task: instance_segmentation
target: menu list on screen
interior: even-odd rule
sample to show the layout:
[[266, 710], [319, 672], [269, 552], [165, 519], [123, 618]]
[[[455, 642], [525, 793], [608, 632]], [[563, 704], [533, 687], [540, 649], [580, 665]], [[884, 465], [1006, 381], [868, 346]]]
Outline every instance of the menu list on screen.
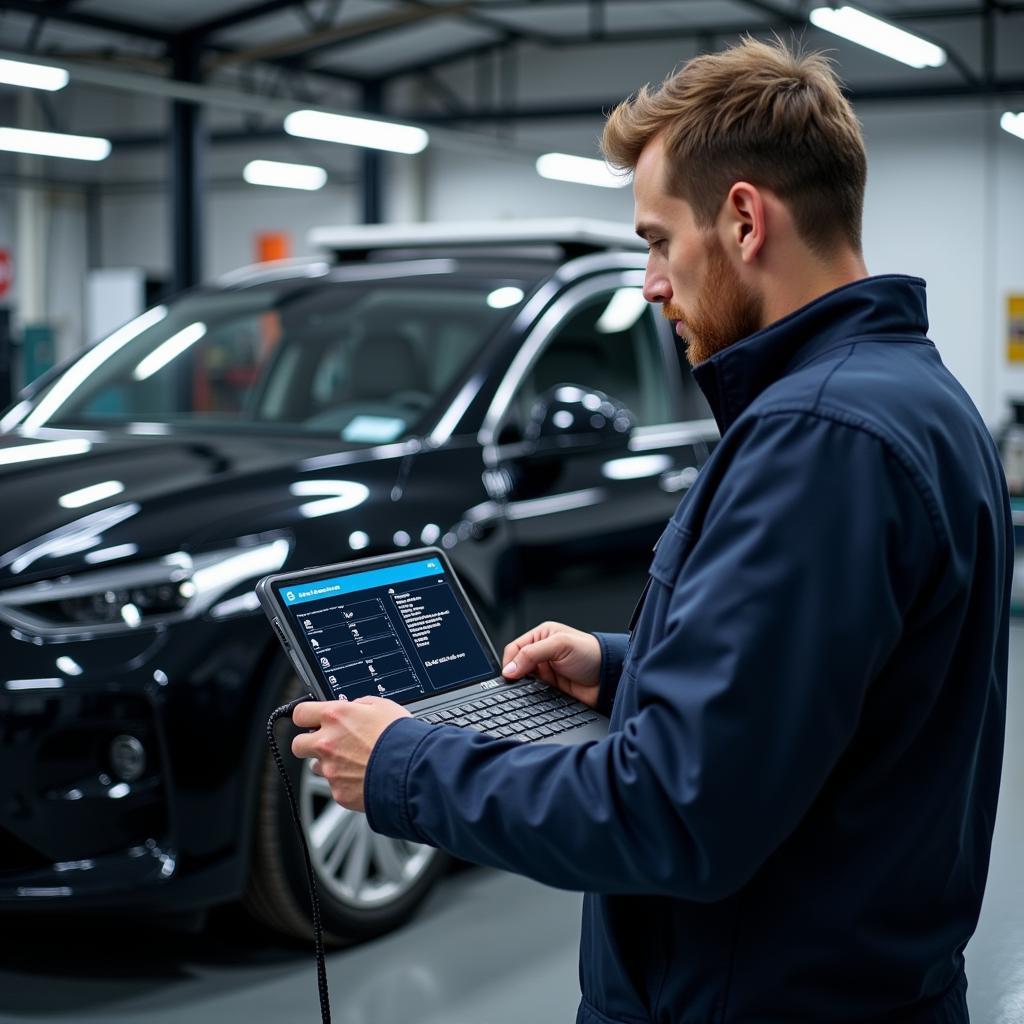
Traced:
[[493, 667], [457, 598], [442, 563], [436, 557], [282, 588], [279, 593], [324, 682], [326, 690], [339, 699], [352, 700], [365, 695], [381, 696], [407, 703], [492, 674]]

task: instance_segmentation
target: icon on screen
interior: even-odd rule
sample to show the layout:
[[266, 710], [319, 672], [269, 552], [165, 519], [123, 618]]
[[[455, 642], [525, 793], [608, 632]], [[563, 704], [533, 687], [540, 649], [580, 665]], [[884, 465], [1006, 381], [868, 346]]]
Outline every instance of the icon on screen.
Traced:
[[337, 680], [335, 675], [329, 675], [328, 680], [331, 685], [335, 685], [337, 682]]
[[304, 627], [308, 630], [312, 630], [313, 626], [310, 620], [306, 619], [303, 623]]
[[434, 562], [429, 562], [428, 564], [428, 568], [431, 569], [436, 569], [438, 565]]
[[314, 649], [318, 649], [320, 645], [316, 639], [311, 639], [310, 643]]
[[286, 592], [286, 597], [288, 601], [295, 601], [295, 594], [291, 591]]
[[320, 658], [321, 667], [328, 668], [330, 664], [329, 660], [325, 657]]

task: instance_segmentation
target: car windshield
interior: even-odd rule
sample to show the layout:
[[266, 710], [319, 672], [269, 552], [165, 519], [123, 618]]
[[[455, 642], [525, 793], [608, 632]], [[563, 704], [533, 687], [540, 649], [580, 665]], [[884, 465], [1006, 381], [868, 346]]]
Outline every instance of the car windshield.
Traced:
[[354, 443], [384, 443], [400, 439], [440, 414], [446, 397], [458, 385], [473, 358], [522, 301], [526, 286], [522, 281], [442, 276], [394, 280], [296, 282], [190, 294], [165, 307], [157, 307], [99, 342], [37, 396], [21, 427], [30, 429], [38, 426], [109, 427], [130, 423], [159, 423], [197, 427], [329, 434]]

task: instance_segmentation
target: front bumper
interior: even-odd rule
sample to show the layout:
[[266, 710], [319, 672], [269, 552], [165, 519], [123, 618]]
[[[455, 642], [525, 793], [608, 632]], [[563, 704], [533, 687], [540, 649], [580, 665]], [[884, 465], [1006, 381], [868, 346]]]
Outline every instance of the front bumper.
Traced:
[[[254, 761], [262, 734], [258, 714], [271, 695], [263, 696], [267, 632], [260, 619], [249, 618], [226, 622], [185, 622], [164, 630], [71, 643], [43, 644], [7, 631], [0, 639], [0, 835], [0, 909], [44, 907], [191, 909], [235, 898], [245, 881], [248, 814], [258, 769]], [[144, 766], [138, 778], [121, 777], [110, 745], [118, 736], [133, 736], [144, 752]]]

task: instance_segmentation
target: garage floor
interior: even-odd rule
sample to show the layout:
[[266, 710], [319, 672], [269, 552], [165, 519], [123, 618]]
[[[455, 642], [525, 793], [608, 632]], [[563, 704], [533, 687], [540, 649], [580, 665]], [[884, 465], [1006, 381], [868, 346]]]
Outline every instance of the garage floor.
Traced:
[[[437, 889], [414, 922], [394, 936], [329, 956], [329, 973], [335, 1021], [342, 1024], [518, 1024], [524, 1020], [544, 1024], [572, 1021], [577, 1000], [576, 955], [580, 898], [504, 874], [469, 867], [452, 875]], [[0, 936], [0, 1022], [145, 1022], [149, 1024], [295, 1024], [319, 1021], [313, 956], [270, 941], [223, 914], [199, 937], [170, 934], [136, 925], [89, 924], [58, 918], [28, 924], [6, 920]], [[971, 1007], [974, 1024], [1024, 1024], [1024, 831], [1024, 625], [1018, 625], [1011, 635], [1012, 698], [1003, 786], [989, 884], [979, 930], [968, 950]]]

